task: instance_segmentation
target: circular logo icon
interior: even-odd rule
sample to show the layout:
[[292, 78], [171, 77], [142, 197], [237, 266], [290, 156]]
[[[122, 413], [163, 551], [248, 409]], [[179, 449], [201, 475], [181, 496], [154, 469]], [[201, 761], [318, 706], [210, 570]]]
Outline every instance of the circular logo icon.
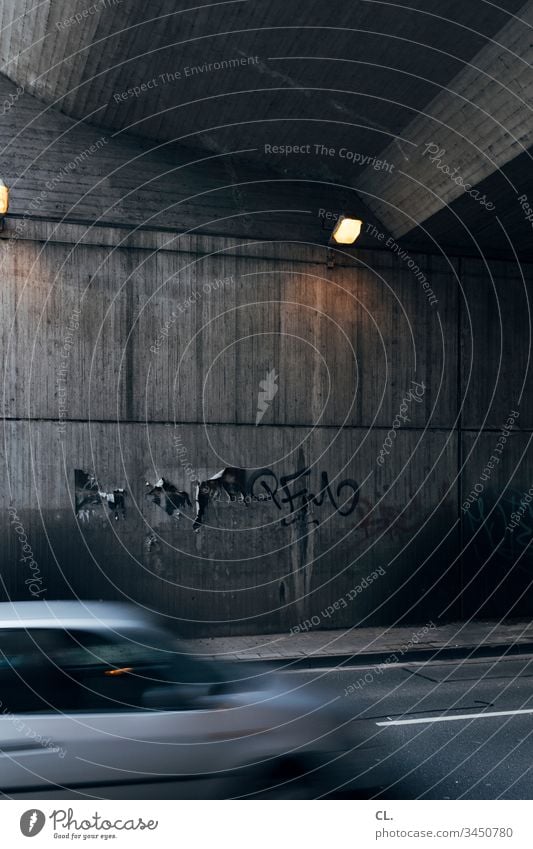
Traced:
[[27, 837], [33, 837], [40, 833], [45, 824], [46, 818], [44, 813], [37, 809], [30, 809], [22, 814], [20, 821], [20, 828], [23, 835]]

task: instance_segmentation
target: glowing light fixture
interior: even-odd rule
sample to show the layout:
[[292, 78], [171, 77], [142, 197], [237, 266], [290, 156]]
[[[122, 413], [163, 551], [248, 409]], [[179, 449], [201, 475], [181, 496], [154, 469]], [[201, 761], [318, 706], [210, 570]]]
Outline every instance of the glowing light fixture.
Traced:
[[332, 235], [332, 239], [339, 244], [350, 244], [354, 243], [360, 234], [363, 222], [359, 219], [355, 219], [343, 216], [340, 216], [334, 229]]
[[0, 177], [0, 216], [4, 215], [8, 212], [9, 204], [9, 190], [7, 186], [3, 182]]

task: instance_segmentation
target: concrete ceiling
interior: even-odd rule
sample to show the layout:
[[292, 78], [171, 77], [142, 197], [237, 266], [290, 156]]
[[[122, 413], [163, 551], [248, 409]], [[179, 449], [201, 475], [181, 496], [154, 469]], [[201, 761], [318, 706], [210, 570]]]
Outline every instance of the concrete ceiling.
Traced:
[[[533, 3], [513, 0], [498, 4], [487, 0], [409, 0], [403, 3], [380, 0], [270, 0], [237, 0], [201, 5], [201, 0], [157, 0], [149, 4], [135, 0], [2, 0], [1, 8], [0, 70], [26, 91], [75, 119], [161, 143], [173, 142], [211, 152], [230, 151], [266, 170], [274, 169], [288, 176], [357, 187], [364, 202], [395, 236], [426, 247], [436, 238], [448, 248], [469, 249], [471, 224], [482, 242], [506, 249], [508, 240], [493, 216], [480, 215], [480, 206], [422, 155], [424, 144], [432, 141], [447, 152], [448, 160], [472, 186], [484, 181], [502, 224], [511, 226], [517, 252], [529, 251], [532, 229], [517, 206], [516, 194], [523, 194], [531, 183], [532, 117], [531, 31]], [[280, 156], [264, 146], [300, 145], [300, 151]], [[368, 166], [373, 157], [390, 164], [391, 168]], [[356, 164], [345, 156], [349, 150], [360, 159]]]

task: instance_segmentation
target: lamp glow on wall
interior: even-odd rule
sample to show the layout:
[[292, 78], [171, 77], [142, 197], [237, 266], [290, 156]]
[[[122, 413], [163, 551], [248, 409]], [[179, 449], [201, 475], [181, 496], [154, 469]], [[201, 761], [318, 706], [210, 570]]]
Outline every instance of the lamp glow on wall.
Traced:
[[331, 237], [333, 241], [339, 244], [353, 244], [359, 236], [360, 234], [363, 222], [359, 219], [352, 218], [344, 216], [340, 216], [336, 224]]
[[9, 189], [4, 183], [0, 177], [0, 217], [4, 216], [8, 212], [9, 204]]

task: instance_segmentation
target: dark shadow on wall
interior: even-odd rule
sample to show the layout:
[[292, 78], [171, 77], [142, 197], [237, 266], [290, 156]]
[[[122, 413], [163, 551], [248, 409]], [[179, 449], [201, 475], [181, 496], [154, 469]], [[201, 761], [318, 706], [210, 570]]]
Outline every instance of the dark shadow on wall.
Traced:
[[530, 618], [532, 614], [533, 572], [533, 501], [526, 501], [522, 490], [510, 488], [502, 494], [493, 489], [483, 492], [463, 515], [463, 522], [465, 546], [463, 553], [463, 609], [462, 614], [464, 618], [513, 618], [522, 616]]

